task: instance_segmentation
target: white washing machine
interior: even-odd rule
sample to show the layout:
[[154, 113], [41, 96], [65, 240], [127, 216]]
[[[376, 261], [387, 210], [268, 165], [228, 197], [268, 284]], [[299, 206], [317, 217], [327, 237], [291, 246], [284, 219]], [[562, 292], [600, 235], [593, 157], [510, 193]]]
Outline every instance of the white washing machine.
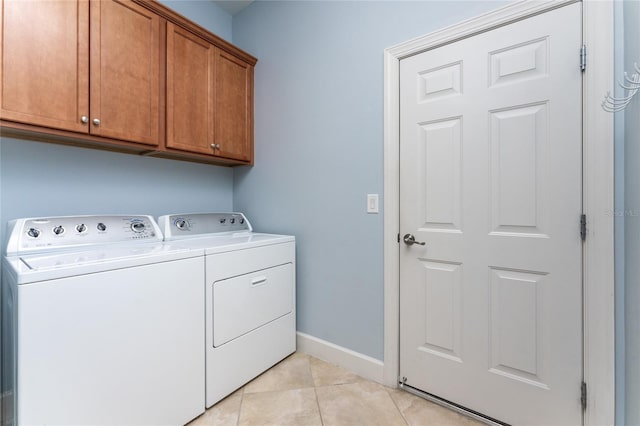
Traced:
[[180, 214], [160, 216], [159, 223], [167, 241], [179, 241], [195, 249], [205, 249], [205, 286], [206, 396], [206, 406], [210, 407], [296, 350], [295, 273], [295, 240], [293, 236], [254, 233], [250, 224], [242, 213], [203, 213], [198, 214]]
[[2, 293], [3, 345], [2, 390], [10, 397], [3, 411], [4, 424], [113, 425], [174, 425], [186, 423], [204, 411], [204, 321], [202, 252], [162, 242], [162, 234], [152, 217], [115, 215], [20, 219], [9, 223], [7, 254], [4, 260]]

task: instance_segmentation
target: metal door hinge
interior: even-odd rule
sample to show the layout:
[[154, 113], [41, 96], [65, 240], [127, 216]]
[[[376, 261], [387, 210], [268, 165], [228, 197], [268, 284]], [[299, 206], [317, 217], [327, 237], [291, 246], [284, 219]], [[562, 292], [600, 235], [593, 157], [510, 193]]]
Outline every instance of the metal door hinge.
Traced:
[[580, 67], [581, 71], [584, 71], [586, 68], [586, 64], [587, 54], [586, 45], [582, 45], [580, 51]]
[[583, 213], [580, 217], [580, 234], [582, 241], [585, 241], [586, 239], [587, 229], [586, 224], [587, 226], [586, 215], [584, 214]]
[[398, 232], [397, 237], [397, 242], [400, 243], [400, 235]]
[[407, 378], [408, 377], [400, 377], [399, 375], [398, 380], [399, 386], [402, 388], [405, 384], [406, 386]]
[[584, 382], [582, 382], [581, 385], [581, 401], [582, 409], [585, 410], [586, 410], [587, 404], [587, 384]]

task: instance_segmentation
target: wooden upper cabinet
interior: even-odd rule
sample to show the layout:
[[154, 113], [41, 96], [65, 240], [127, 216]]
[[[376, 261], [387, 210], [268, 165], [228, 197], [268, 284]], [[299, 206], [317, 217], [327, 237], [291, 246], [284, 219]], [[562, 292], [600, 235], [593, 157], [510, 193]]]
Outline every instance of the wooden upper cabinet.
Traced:
[[253, 66], [224, 51], [202, 38], [173, 24], [167, 23], [167, 147], [245, 162], [251, 162], [253, 153]]
[[167, 23], [167, 121], [166, 125], [167, 131], [166, 147], [199, 153], [208, 154], [213, 154], [214, 132], [214, 115], [215, 47], [203, 39], [171, 23]]
[[136, 4], [126, 0], [91, 1], [90, 8], [91, 23], [90, 74], [91, 89], [90, 106], [90, 132], [95, 135], [158, 146], [160, 111], [160, 17], [152, 12]]
[[226, 165], [253, 163], [253, 75], [256, 58], [193, 23], [155, 0], [0, 0], [0, 132], [10, 136], [51, 141]]
[[223, 157], [250, 162], [253, 156], [253, 66], [219, 49], [216, 56], [216, 84], [215, 107], [215, 128], [216, 154]]
[[85, 1], [55, 1], [29, 2], [4, 0], [0, 2], [2, 14], [0, 33], [0, 115], [2, 119], [66, 130], [87, 132], [88, 124], [82, 122], [81, 117], [89, 115], [89, 4]]
[[2, 68], [0, 91], [1, 119], [65, 130], [88, 133], [126, 141], [158, 146], [160, 132], [160, 17], [129, 0], [71, 1], [38, 1], [34, 2], [3, 0], [2, 5]]

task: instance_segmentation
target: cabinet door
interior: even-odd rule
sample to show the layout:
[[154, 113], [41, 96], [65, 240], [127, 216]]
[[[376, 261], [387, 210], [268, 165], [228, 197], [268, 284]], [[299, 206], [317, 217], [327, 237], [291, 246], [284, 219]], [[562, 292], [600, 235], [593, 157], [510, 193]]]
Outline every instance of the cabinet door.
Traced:
[[216, 154], [222, 157], [251, 162], [253, 154], [253, 67], [224, 51], [218, 50], [216, 58], [215, 142], [217, 147]]
[[152, 12], [128, 0], [102, 0], [91, 2], [91, 101], [90, 132], [97, 135], [152, 145], [158, 145], [160, 112], [160, 17]]
[[215, 67], [214, 47], [210, 43], [191, 33], [168, 22], [167, 32], [167, 147], [200, 153], [213, 154], [214, 127], [213, 122]]
[[0, 115], [3, 119], [66, 130], [87, 132], [88, 125], [82, 122], [81, 117], [89, 115], [89, 66], [88, 62], [89, 36], [89, 7], [87, 1], [29, 1], [0, 1], [1, 19], [0, 38]]

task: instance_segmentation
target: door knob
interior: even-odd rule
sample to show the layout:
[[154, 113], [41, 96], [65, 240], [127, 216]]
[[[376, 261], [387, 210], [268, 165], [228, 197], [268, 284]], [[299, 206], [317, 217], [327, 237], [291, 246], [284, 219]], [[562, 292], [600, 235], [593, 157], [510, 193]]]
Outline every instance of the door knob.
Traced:
[[81, 122], [86, 124], [86, 122], [87, 124], [89, 120], [87, 116], [81, 116]]
[[411, 246], [415, 244], [424, 246], [427, 243], [423, 242], [420, 242], [416, 241], [414, 236], [411, 234], [405, 234], [403, 238], [404, 243], [409, 246]]
[[211, 147], [214, 149], [220, 149], [220, 144], [211, 144]]
[[101, 122], [98, 118], [94, 118], [93, 120], [93, 124], [96, 126], [99, 126]]

